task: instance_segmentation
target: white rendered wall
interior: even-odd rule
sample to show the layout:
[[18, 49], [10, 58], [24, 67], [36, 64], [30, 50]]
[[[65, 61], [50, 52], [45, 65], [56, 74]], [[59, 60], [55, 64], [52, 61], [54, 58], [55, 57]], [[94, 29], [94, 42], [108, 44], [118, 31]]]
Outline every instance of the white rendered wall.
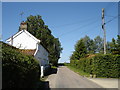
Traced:
[[37, 40], [36, 42], [30, 35], [26, 34], [26, 32], [22, 32], [21, 34], [15, 37], [14, 37], [12, 41], [11, 40], [8, 42], [10, 45], [13, 40], [13, 45], [11, 46], [13, 46], [20, 49], [36, 49]]
[[41, 65], [42, 66], [48, 65], [49, 63], [48, 57], [48, 53], [44, 47], [40, 44], [38, 45], [38, 49], [35, 55], [35, 58], [39, 60], [39, 62]]
[[48, 53], [44, 47], [40, 44], [39, 45], [38, 43], [36, 52], [34, 56], [38, 61], [39, 59], [40, 68], [41, 66], [41, 77], [45, 76], [44, 75], [45, 66], [49, 65], [48, 54]]

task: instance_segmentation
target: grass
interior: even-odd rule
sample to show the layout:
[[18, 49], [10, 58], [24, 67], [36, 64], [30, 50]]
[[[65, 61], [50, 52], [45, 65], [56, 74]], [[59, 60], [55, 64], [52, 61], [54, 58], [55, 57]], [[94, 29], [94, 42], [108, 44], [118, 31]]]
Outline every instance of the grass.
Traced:
[[91, 75], [87, 73], [82, 71], [82, 70], [76, 68], [69, 65], [67, 65], [67, 67], [76, 73], [82, 76], [89, 77]]
[[55, 66], [51, 66], [52, 69], [57, 69], [57, 67]]
[[[78, 74], [82, 76], [85, 76], [85, 77], [90, 77], [90, 74], [83, 71], [79, 69], [69, 65], [69, 64], [65, 65], [66, 66], [73, 71]], [[97, 77], [97, 78], [107, 78], [107, 77]], [[119, 78], [116, 78], [116, 79], [120, 79], [120, 77]], [[114, 79], [115, 79], [115, 78]]]

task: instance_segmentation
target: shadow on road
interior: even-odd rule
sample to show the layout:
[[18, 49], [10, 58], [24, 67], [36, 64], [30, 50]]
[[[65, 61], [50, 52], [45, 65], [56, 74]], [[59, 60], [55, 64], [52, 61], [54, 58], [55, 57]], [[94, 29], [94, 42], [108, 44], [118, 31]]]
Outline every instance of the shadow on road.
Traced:
[[59, 62], [58, 67], [61, 66], [65, 66], [64, 63], [60, 63]]
[[41, 84], [43, 89], [44, 87], [46, 90], [50, 90], [49, 85], [49, 81], [43, 81]]
[[57, 74], [57, 70], [58, 72], [57, 68], [51, 68], [43, 75], [48, 76], [52, 74]]
[[52, 68], [50, 74], [57, 74], [57, 68]]
[[39, 81], [36, 86], [36, 89], [34, 90], [50, 90], [49, 83], [49, 81]]
[[[36, 90], [41, 90], [39, 89], [46, 90], [51, 90], [49, 85], [49, 81], [40, 81], [38, 86], [40, 87]], [[51, 68], [45, 73], [44, 78], [48, 77], [48, 76], [53, 74], [57, 74], [57, 68]]]

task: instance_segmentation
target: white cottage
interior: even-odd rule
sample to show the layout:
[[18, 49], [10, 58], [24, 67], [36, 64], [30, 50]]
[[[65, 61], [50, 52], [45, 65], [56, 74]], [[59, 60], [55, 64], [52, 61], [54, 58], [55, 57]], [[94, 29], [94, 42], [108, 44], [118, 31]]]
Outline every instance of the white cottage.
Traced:
[[44, 72], [45, 68], [49, 66], [49, 62], [48, 55], [49, 53], [47, 49], [42, 45], [40, 40], [39, 40], [27, 31], [27, 24], [24, 22], [22, 22], [20, 26], [20, 31], [15, 34], [11, 37], [6, 40], [6, 41], [8, 44], [20, 49], [21, 51], [22, 52], [26, 54], [34, 56], [38, 61], [39, 59], [39, 63], [41, 68], [41, 77], [44, 76]]

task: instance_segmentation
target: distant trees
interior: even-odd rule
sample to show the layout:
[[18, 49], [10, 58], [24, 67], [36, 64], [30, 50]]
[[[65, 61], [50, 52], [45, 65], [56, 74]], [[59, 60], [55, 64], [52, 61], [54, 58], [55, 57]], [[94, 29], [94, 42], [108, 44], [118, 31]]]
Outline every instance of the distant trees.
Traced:
[[[72, 55], [71, 54], [70, 60], [78, 60], [83, 57], [87, 56], [87, 54], [92, 54], [99, 53], [103, 54], [103, 39], [99, 36], [95, 37], [92, 41], [92, 38], [91, 40], [89, 36], [84, 36], [86, 37], [82, 38], [79, 40], [78, 41], [75, 45], [75, 50]], [[116, 41], [113, 37], [112, 42], [107, 42], [107, 53], [112, 54], [119, 54], [120, 56], [120, 35], [118, 35]]]
[[95, 52], [98, 53], [103, 53], [103, 39], [99, 36], [98, 36], [94, 38], [95, 48]]
[[79, 60], [77, 59], [84, 57], [87, 52], [87, 50], [84, 43], [83, 39], [80, 39], [76, 44], [75, 46], [75, 50], [72, 55], [71, 58], [72, 59], [74, 60], [75, 59]]
[[86, 50], [87, 48], [87, 53], [95, 53], [95, 44], [93, 40], [91, 39], [90, 38], [90, 37], [86, 35], [83, 39], [82, 37], [84, 44], [85, 42]]
[[109, 44], [110, 48], [109, 46], [110, 53], [115, 54], [119, 54], [120, 56], [120, 35], [117, 35], [117, 39], [115, 40], [113, 37], [112, 42], [109, 43]]
[[60, 59], [60, 54], [62, 50], [60, 41], [59, 40], [59, 39], [54, 37], [51, 33], [52, 33], [50, 29], [49, 29], [47, 25], [45, 25], [44, 21], [43, 21], [41, 16], [40, 15], [34, 16], [30, 15], [25, 22], [26, 22], [28, 27], [27, 28], [28, 31], [37, 38], [41, 40], [41, 42], [44, 46], [45, 47], [47, 48], [49, 52], [49, 56], [50, 62], [51, 63], [54, 65], [57, 65], [58, 61], [59, 57]]

